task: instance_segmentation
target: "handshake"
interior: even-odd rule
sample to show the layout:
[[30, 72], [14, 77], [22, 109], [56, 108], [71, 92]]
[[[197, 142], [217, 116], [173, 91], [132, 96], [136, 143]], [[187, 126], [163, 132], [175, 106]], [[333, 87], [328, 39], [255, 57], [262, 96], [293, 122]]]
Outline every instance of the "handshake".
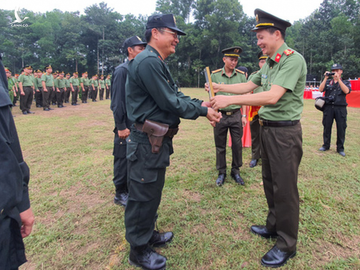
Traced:
[[210, 102], [203, 102], [202, 105], [203, 106], [208, 108], [208, 111], [206, 116], [210, 122], [210, 124], [214, 127], [216, 126], [216, 122], [217, 124], [220, 120], [222, 116], [220, 112], [215, 111], [212, 107]]

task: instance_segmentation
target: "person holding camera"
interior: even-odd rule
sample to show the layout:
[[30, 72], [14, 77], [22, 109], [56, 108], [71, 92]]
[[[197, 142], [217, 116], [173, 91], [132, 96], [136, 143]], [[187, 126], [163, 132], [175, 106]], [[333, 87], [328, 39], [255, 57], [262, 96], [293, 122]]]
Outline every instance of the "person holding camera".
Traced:
[[[319, 151], [325, 151], [329, 150], [330, 146], [331, 137], [331, 133], [333, 121], [335, 118], [337, 130], [337, 151], [341, 156], [345, 157], [344, 146], [347, 115], [347, 111], [346, 106], [348, 105], [346, 101], [346, 95], [351, 92], [351, 86], [350, 82], [341, 78], [343, 71], [343, 67], [339, 64], [334, 64], [331, 68], [331, 72], [326, 71], [324, 74], [325, 78], [320, 85], [319, 90], [321, 92], [325, 92], [325, 107], [323, 111], [323, 120], [322, 122], [324, 127], [323, 136], [323, 144]], [[332, 76], [332, 79], [328, 77]]]

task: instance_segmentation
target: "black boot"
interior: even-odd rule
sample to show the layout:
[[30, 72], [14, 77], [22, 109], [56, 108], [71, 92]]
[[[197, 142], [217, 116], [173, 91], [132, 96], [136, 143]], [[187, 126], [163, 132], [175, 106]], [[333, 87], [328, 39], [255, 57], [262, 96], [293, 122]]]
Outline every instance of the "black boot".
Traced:
[[153, 234], [150, 240], [149, 241], [149, 245], [155, 247], [160, 247], [164, 246], [172, 241], [174, 234], [171, 232], [159, 233], [158, 231], [154, 230]]
[[142, 267], [142, 269], [147, 270], [162, 270], [166, 268], [166, 257], [163, 256], [157, 253], [153, 250], [147, 245], [136, 247], [131, 247], [129, 257], [129, 262], [130, 264], [138, 267]]

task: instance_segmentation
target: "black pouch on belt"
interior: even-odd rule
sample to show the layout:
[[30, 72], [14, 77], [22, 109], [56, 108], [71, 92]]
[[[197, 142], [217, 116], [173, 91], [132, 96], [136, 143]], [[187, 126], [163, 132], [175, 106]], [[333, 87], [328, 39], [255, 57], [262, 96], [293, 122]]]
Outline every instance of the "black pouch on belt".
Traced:
[[163, 140], [164, 136], [167, 132], [169, 129], [169, 125], [149, 120], [145, 120], [144, 125], [143, 123], [142, 131], [148, 135], [149, 140], [152, 147], [152, 153], [159, 153]]

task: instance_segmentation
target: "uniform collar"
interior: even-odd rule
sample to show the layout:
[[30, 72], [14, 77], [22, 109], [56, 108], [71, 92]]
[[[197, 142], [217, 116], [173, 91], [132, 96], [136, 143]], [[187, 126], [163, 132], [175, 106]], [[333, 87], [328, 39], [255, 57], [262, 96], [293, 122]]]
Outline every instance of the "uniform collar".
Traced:
[[163, 63], [164, 61], [164, 60], [161, 56], [158, 51], [151, 46], [149, 45], [147, 45], [146, 48], [148, 50], [151, 52], [155, 53], [155, 55], [156, 53], [158, 57]]
[[272, 57], [267, 59], [267, 60], [269, 64], [274, 62], [279, 63], [280, 60], [283, 55], [284, 51], [289, 48], [288, 47], [287, 44], [284, 42], [280, 48], [274, 53]]
[[[223, 67], [222, 70], [222, 76], [228, 76], [226, 74], [225, 67]], [[230, 77], [229, 78], [233, 77], [233, 76], [237, 75], [236, 70], [237, 69], [234, 69]]]

